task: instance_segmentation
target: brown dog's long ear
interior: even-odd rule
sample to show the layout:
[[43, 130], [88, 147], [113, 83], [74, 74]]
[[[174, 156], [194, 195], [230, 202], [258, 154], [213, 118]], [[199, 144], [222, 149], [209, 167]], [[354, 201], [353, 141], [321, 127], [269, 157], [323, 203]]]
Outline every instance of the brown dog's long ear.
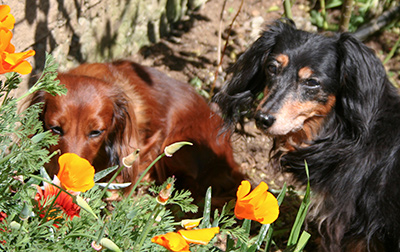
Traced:
[[[137, 128], [135, 124], [136, 120], [135, 113], [125, 96], [122, 92], [119, 92], [111, 97], [114, 104], [112, 125], [110, 125], [110, 133], [105, 141], [106, 144], [105, 148], [111, 164], [123, 165], [121, 160], [136, 150], [139, 146], [139, 136]], [[123, 182], [135, 182], [137, 177], [139, 160], [136, 160], [130, 168], [123, 169], [121, 173]]]
[[287, 24], [278, 20], [274, 25], [270, 26], [268, 30], [262, 33], [261, 37], [256, 40], [239, 58], [230, 70], [233, 74], [231, 79], [213, 99], [220, 107], [227, 123], [234, 123], [238, 121], [242, 115], [240, 112], [247, 109], [252, 103], [257, 94], [263, 90], [266, 84], [266, 76], [264, 70], [264, 63], [276, 42], [276, 39], [278, 35], [295, 29], [294, 23], [289, 20]]

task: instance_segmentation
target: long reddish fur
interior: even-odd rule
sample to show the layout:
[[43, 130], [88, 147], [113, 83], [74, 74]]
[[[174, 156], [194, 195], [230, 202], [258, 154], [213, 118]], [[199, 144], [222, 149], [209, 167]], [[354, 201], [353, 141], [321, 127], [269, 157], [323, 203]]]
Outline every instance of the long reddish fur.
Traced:
[[[165, 157], [160, 160], [150, 175], [160, 183], [170, 176], [176, 176], [178, 187], [190, 189], [195, 197], [203, 196], [208, 186], [212, 186], [214, 195], [218, 198], [223, 199], [232, 197], [243, 176], [234, 160], [229, 137], [218, 133], [222, 122], [220, 117], [211, 111], [204, 99], [196, 93], [190, 85], [177, 81], [154, 69], [128, 61], [119, 61], [111, 63], [84, 64], [66, 73], [60, 73], [58, 79], [69, 90], [66, 96], [53, 96], [39, 91], [33, 98], [31, 103], [45, 102], [41, 116], [46, 130], [55, 125], [63, 124], [63, 133], [60, 137], [58, 145], [50, 147], [51, 152], [58, 149], [63, 153], [73, 152], [90, 161], [98, 172], [112, 165], [121, 165], [122, 158], [140, 148], [140, 159], [130, 168], [126, 168], [118, 178], [119, 182], [135, 182], [138, 174], [142, 171], [163, 151], [164, 147], [178, 141], [191, 141], [194, 146], [185, 146], [170, 158]], [[51, 175], [56, 174], [58, 170], [57, 156], [46, 166]], [[88, 132], [99, 128], [105, 131], [99, 137], [87, 138]]]

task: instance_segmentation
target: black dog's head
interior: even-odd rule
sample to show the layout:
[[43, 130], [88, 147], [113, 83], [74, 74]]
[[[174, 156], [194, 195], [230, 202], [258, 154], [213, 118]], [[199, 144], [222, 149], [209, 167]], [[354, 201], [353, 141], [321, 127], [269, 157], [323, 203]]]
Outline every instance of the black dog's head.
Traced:
[[373, 52], [349, 34], [341, 34], [329, 37], [298, 30], [291, 21], [277, 21], [274, 25], [269, 27], [238, 60], [232, 69], [233, 77], [225, 87], [216, 95], [215, 100], [219, 105], [228, 123], [235, 123], [255, 103], [256, 98], [263, 94], [253, 114], [258, 127], [266, 133], [273, 136], [289, 136], [296, 146], [300, 146], [313, 140], [319, 133], [327, 118], [336, 110], [342, 115], [343, 120], [351, 121], [355, 125], [352, 131], [361, 131], [364, 125], [355, 123], [368, 121], [365, 111], [371, 110], [378, 93], [383, 86], [378, 84], [385, 82], [385, 72], [379, 60], [374, 56]]

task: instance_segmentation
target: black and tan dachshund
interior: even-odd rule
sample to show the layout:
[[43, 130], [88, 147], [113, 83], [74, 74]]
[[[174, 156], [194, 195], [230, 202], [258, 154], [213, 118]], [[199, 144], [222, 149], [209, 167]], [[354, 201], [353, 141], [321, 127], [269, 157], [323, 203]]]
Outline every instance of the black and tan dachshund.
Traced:
[[306, 161], [309, 167], [311, 187], [316, 194], [313, 204], [322, 237], [321, 250], [334, 252], [343, 251], [400, 251], [400, 98], [397, 91], [389, 81], [384, 68], [374, 52], [348, 33], [325, 36], [298, 30], [291, 20], [280, 20], [271, 25], [238, 60], [232, 68], [233, 76], [215, 98], [221, 109], [229, 126], [233, 125], [250, 112], [259, 128], [273, 139], [273, 146], [270, 154], [273, 165], [293, 173], [298, 180], [305, 183], [307, 179], [304, 167]]

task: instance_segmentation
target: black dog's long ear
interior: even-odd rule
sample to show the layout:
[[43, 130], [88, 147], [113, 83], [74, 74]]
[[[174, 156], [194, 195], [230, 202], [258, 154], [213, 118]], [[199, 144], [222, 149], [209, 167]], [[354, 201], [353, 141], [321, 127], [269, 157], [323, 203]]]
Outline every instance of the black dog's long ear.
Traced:
[[339, 100], [345, 118], [350, 119], [347, 121], [355, 122], [357, 129], [362, 131], [364, 125], [372, 120], [371, 116], [375, 115], [383, 96], [387, 90], [393, 88], [388, 80], [385, 69], [380, 61], [372, 50], [363, 44], [351, 35], [343, 32], [338, 39], [339, 56], [340, 82]]
[[261, 37], [256, 40], [239, 58], [230, 70], [233, 74], [231, 79], [213, 99], [220, 107], [225, 119], [228, 124], [232, 124], [236, 122], [240, 119], [241, 115], [240, 111], [248, 109], [257, 94], [264, 89], [266, 82], [266, 77], [263, 69], [265, 60], [268, 56], [272, 48], [275, 44], [277, 35], [281, 34], [285, 29], [294, 29], [294, 23], [292, 22], [288, 24], [278, 20], [274, 25], [270, 26], [268, 30], [262, 33]]

